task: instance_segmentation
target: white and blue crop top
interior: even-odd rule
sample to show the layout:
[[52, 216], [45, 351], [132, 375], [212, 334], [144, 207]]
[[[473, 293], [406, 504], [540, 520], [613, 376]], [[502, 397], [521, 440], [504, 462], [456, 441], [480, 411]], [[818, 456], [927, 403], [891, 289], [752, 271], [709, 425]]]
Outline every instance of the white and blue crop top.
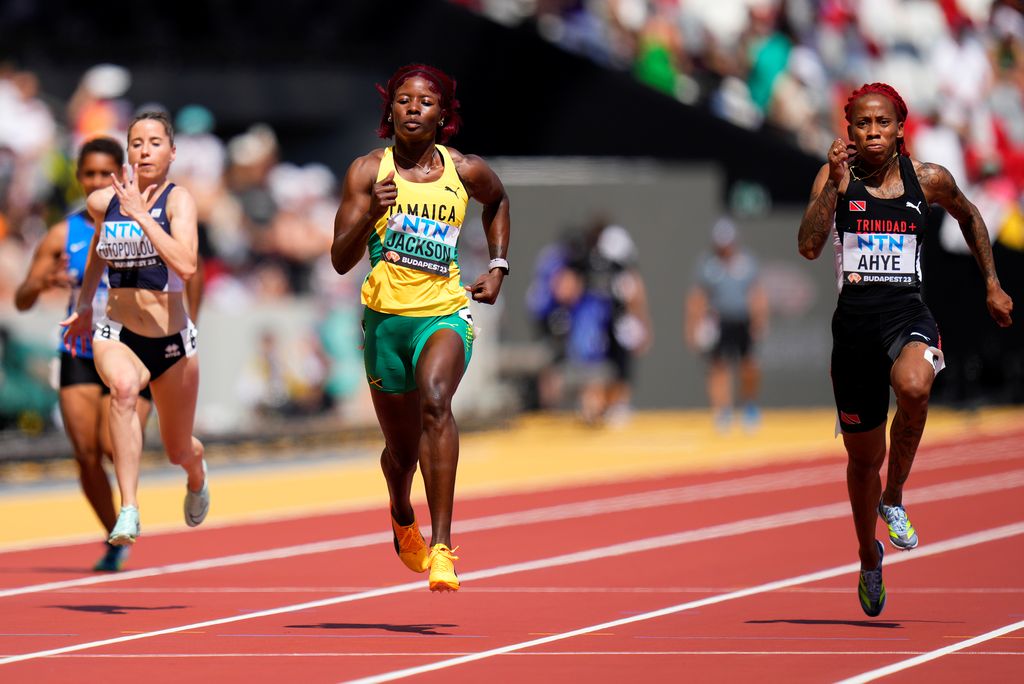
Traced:
[[[135, 288], [166, 292], [182, 292], [185, 284], [180, 276], [166, 265], [139, 224], [121, 213], [119, 199], [115, 193], [108, 205], [97, 246], [97, 253], [108, 262], [109, 288]], [[170, 235], [170, 224], [166, 208], [167, 199], [174, 186], [171, 182], [149, 210], [150, 216]]]

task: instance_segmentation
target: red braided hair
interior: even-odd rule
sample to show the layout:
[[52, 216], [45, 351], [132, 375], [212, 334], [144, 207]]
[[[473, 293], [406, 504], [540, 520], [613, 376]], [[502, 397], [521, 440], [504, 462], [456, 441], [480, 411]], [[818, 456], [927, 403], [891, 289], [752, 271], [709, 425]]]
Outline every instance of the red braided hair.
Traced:
[[428, 81], [439, 96], [441, 107], [445, 113], [443, 119], [444, 125], [437, 130], [437, 141], [443, 145], [457, 133], [463, 120], [458, 112], [460, 104], [455, 97], [456, 81], [446, 73], [434, 67], [424, 64], [409, 64], [398, 69], [391, 77], [385, 86], [377, 85], [376, 87], [383, 100], [381, 121], [376, 133], [381, 138], [390, 138], [394, 136], [394, 124], [389, 118], [391, 108], [397, 89], [410, 78], [419, 77]]
[[[908, 115], [908, 108], [904, 100], [894, 88], [886, 83], [877, 82], [869, 84], [865, 84], [851, 93], [844, 108], [845, 118], [848, 124], [852, 125], [851, 115], [854, 102], [867, 95], [877, 94], [890, 100], [896, 108], [897, 122], [905, 122]], [[904, 137], [898, 137], [898, 153], [905, 156], [909, 156]]]

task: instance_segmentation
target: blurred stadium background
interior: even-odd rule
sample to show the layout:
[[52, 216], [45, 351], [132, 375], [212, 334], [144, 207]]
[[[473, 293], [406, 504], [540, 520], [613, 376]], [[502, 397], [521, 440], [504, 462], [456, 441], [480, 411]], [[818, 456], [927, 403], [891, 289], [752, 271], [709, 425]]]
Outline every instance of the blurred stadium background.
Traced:
[[[637, 360], [632, 402], [637, 409], [705, 407], [704, 363], [682, 340], [684, 302], [718, 217], [733, 217], [743, 246], [758, 258], [772, 316], [760, 349], [765, 407], [827, 407], [832, 398], [827, 371], [835, 283], [829, 258], [808, 264], [796, 253], [796, 232], [812, 180], [831, 138], [845, 134], [841, 108], [850, 89], [879, 79], [895, 85], [911, 107], [908, 137], [913, 156], [947, 166], [987, 220], [1004, 289], [1019, 303], [1024, 301], [1024, 23], [1022, 3], [1015, 0], [353, 0], [294, 0], [286, 5], [214, 0], [193, 5], [86, 6], [78, 2], [11, 0], [0, 4], [0, 450], [7, 460], [59, 458], [71, 453], [55, 417], [49, 369], [66, 294], [53, 293], [30, 313], [16, 313], [12, 296], [45, 229], [77, 206], [72, 160], [81, 141], [102, 132], [123, 140], [126, 120], [138, 109], [165, 108], [176, 120], [178, 156], [171, 173], [199, 198], [207, 293], [200, 317], [202, 374], [198, 430], [210, 443], [374, 430], [359, 353], [359, 274], [337, 277], [327, 258], [341, 179], [350, 160], [376, 146], [381, 103], [373, 87], [408, 62], [429, 62], [455, 75], [466, 125], [452, 146], [488, 158], [509, 189], [513, 220], [511, 267], [498, 307], [473, 310], [482, 332], [456, 407], [460, 421], [489, 424], [538, 407], [538, 377], [553, 355], [534, 314], [535, 270], [545, 248], [597, 226], [622, 225], [632, 238], [624, 251], [646, 284], [653, 331], [652, 348]], [[926, 296], [943, 332], [949, 365], [935, 386], [934, 401], [959, 408], [1024, 402], [1024, 327], [999, 330], [986, 315], [982, 282], [954, 223], [939, 216], [924, 254]], [[482, 231], [470, 229], [462, 240], [463, 271], [477, 273], [487, 261]], [[558, 407], [576, 410], [570, 395]]]

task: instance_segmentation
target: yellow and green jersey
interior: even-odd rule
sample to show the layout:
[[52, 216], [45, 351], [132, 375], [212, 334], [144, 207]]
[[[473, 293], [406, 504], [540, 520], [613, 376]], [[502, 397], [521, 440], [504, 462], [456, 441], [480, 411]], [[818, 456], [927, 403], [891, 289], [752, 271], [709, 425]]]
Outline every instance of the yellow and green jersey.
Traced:
[[377, 312], [416, 317], [447, 315], [467, 306], [468, 300], [460, 280], [457, 244], [468, 201], [467, 192], [458, 175], [448, 150], [440, 145], [436, 145], [445, 166], [441, 177], [434, 182], [416, 183], [404, 179], [396, 172], [392, 148], [388, 146], [383, 155], [377, 176], [378, 182], [394, 170], [398, 201], [379, 219], [367, 240], [371, 269], [361, 289], [362, 304]]

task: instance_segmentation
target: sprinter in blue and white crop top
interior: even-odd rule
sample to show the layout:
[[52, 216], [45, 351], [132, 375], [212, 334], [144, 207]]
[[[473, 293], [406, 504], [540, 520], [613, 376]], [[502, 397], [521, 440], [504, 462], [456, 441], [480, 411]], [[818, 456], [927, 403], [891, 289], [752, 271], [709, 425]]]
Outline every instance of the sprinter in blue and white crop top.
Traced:
[[[136, 288], [166, 292], [183, 292], [185, 283], [178, 274], [168, 267], [138, 223], [121, 213], [119, 197], [115, 194], [110, 200], [99, 235], [97, 254], [105, 259], [108, 265], [110, 288]], [[167, 200], [175, 185], [170, 182], [149, 211], [150, 215], [167, 234], [172, 233], [166, 207]]]

